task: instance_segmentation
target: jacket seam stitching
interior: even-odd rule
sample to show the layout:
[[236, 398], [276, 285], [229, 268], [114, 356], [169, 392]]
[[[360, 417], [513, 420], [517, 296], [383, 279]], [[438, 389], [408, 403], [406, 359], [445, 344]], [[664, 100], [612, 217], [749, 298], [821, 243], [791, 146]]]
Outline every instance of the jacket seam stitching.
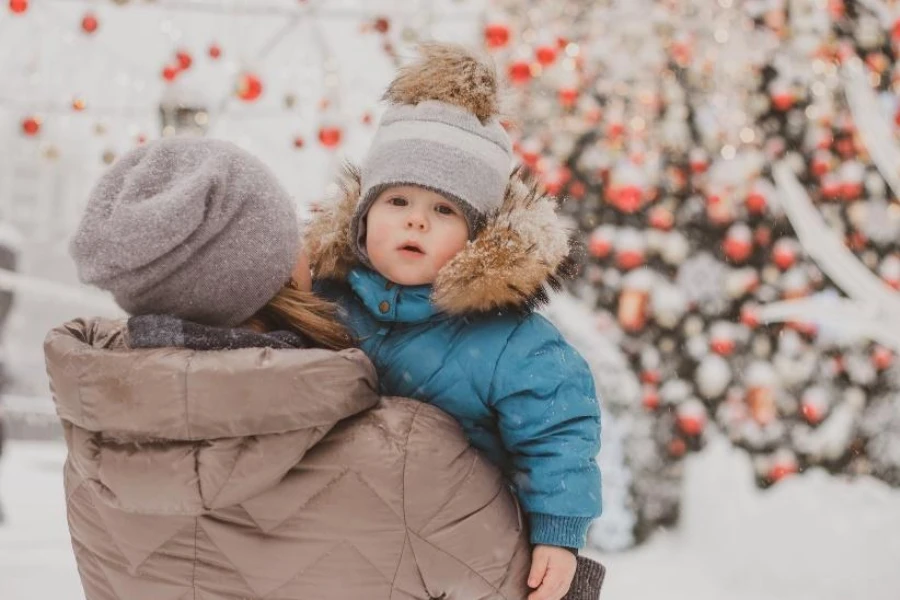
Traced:
[[[468, 471], [464, 479], [453, 493], [425, 523], [421, 526], [420, 530], [425, 529], [443, 510], [448, 504], [458, 496], [462, 488], [463, 488], [474, 472], [474, 467], [478, 459], [477, 453], [473, 458], [473, 459]], [[497, 494], [495, 494], [491, 499], [492, 502], [499, 493], [499, 489]]]
[[492, 401], [495, 390], [496, 380], [496, 374], [500, 364], [504, 357], [504, 355], [509, 347], [512, 339], [525, 321], [520, 321], [509, 335], [493, 366], [490, 380], [491, 384], [488, 391], [486, 402], [489, 407], [494, 409]]
[[199, 516], [194, 518], [195, 523], [194, 540], [194, 556], [192, 572], [192, 586], [193, 599], [196, 600], [197, 594], [196, 576], [198, 559], [198, 544], [199, 520]]
[[[414, 409], [407, 434], [404, 443], [403, 449], [404, 453], [401, 483], [401, 495], [402, 501], [401, 505], [403, 524], [405, 533], [404, 550], [409, 537], [409, 528], [407, 524], [406, 507], [406, 485], [408, 452], [408, 443], [415, 425], [415, 421], [422, 406], [416, 405]], [[392, 593], [402, 564], [404, 552], [402, 549], [391, 585]], [[415, 560], [415, 554], [413, 551], [413, 557], [418, 569], [418, 564]], [[410, 552], [412, 548], [410, 544]]]
[[424, 543], [427, 544], [438, 551], [453, 559], [460, 564], [465, 567], [468, 571], [472, 573], [485, 583], [492, 591], [502, 595], [498, 587], [485, 578], [483, 575], [471, 566], [461, 559], [443, 548], [430, 541], [418, 532], [414, 532], [419, 539]]

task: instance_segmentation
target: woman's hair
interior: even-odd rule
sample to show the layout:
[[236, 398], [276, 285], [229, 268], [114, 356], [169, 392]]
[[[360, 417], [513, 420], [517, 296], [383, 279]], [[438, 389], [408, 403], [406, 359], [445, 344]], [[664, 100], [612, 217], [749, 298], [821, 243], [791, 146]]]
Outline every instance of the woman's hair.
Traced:
[[302, 290], [291, 280], [262, 308], [247, 321], [246, 325], [266, 331], [282, 330], [287, 329], [303, 335], [316, 346], [334, 350], [340, 350], [356, 346], [355, 340], [337, 318], [337, 308], [335, 304], [320, 298], [310, 291]]

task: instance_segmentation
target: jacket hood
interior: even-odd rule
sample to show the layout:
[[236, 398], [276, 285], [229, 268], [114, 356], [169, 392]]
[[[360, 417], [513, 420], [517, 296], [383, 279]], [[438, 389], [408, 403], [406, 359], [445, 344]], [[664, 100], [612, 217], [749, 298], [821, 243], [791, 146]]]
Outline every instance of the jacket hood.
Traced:
[[199, 513], [212, 508], [236, 504], [276, 483], [338, 422], [378, 404], [376, 374], [372, 365], [359, 349], [346, 350], [247, 348], [234, 350], [198, 351], [179, 348], [133, 349], [128, 346], [126, 322], [103, 319], [78, 320], [52, 330], [45, 340], [45, 357], [53, 397], [70, 445], [70, 458], [83, 475], [95, 481], [102, 499], [120, 508], [148, 513]]
[[[498, 212], [489, 216], [485, 225], [468, 245], [441, 269], [433, 286], [432, 300], [441, 311], [456, 315], [500, 309], [531, 310], [548, 301], [548, 290], [560, 288], [562, 281], [575, 275], [577, 245], [556, 210], [556, 202], [516, 170], [510, 177], [502, 206]], [[361, 264], [355, 254], [351, 230], [352, 221], [361, 197], [360, 171], [356, 166], [346, 164], [339, 179], [340, 193], [337, 199], [319, 210], [308, 225], [304, 237], [314, 278], [344, 280], [351, 269]]]

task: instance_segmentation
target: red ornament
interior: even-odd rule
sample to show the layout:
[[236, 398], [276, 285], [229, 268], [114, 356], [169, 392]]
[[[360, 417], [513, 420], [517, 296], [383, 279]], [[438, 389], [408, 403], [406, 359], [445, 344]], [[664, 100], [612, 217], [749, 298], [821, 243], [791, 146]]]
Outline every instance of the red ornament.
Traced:
[[768, 479], [774, 483], [779, 481], [789, 476], [797, 473], [799, 469], [795, 461], [791, 460], [782, 460], [773, 464], [768, 473]]
[[820, 423], [824, 415], [821, 408], [812, 403], [804, 402], [801, 405], [801, 413], [806, 421], [811, 424], [815, 424]]
[[766, 196], [758, 190], [753, 190], [748, 195], [745, 200], [748, 211], [752, 214], [759, 215], [763, 213], [767, 206]]
[[640, 378], [642, 383], [650, 385], [658, 385], [661, 380], [661, 374], [658, 370], [654, 369], [646, 369], [641, 372]]
[[893, 362], [894, 355], [891, 350], [882, 346], [877, 346], [872, 350], [871, 358], [874, 366], [880, 371], [882, 371], [890, 367]]
[[635, 185], [627, 185], [610, 189], [609, 193], [612, 204], [622, 212], [629, 214], [633, 214], [639, 210], [643, 203], [643, 190], [639, 187]]
[[697, 436], [701, 434], [705, 427], [705, 419], [700, 415], [695, 415], [679, 415], [677, 418], [677, 424], [680, 430], [685, 434], [689, 436]]
[[616, 258], [618, 266], [624, 270], [631, 270], [644, 264], [644, 254], [641, 250], [630, 249], [628, 250], [622, 250], [617, 253]]
[[174, 81], [177, 77], [180, 72], [179, 67], [172, 65], [167, 65], [162, 72], [162, 76], [165, 81], [170, 82]]
[[673, 438], [667, 446], [667, 450], [671, 456], [677, 458], [682, 456], [686, 453], [687, 449], [686, 443], [683, 439], [679, 438]]
[[238, 83], [237, 94], [240, 99], [247, 102], [251, 102], [256, 100], [263, 94], [263, 84], [259, 77], [251, 73], [243, 73], [240, 77]]
[[179, 66], [181, 70], [185, 70], [189, 69], [192, 65], [193, 61], [192, 56], [186, 50], [181, 50], [176, 53], [176, 58], [178, 62]]
[[81, 24], [82, 29], [85, 33], [89, 34], [93, 34], [98, 30], [99, 26], [99, 22], [96, 16], [92, 13], [87, 13], [83, 18]]
[[332, 150], [340, 144], [342, 137], [342, 130], [336, 126], [322, 126], [319, 131], [319, 140], [322, 145]]
[[542, 45], [537, 48], [535, 55], [538, 62], [545, 67], [551, 65], [556, 60], [557, 54], [557, 49], [552, 45]]
[[575, 181], [569, 186], [568, 193], [572, 197], [578, 199], [583, 198], [586, 194], [586, 188], [585, 184], [581, 181]]
[[508, 25], [500, 23], [492, 23], [485, 26], [484, 34], [485, 42], [488, 48], [492, 49], [496, 49], [504, 47], [510, 42], [510, 30]]
[[746, 305], [741, 309], [740, 318], [741, 323], [747, 327], [753, 329], [757, 328], [760, 324], [758, 312], [756, 307], [750, 305]]
[[373, 117], [372, 113], [367, 111], [363, 115], [361, 119], [361, 122], [365, 125], [371, 125], [373, 121]]
[[28, 0], [9, 0], [9, 10], [14, 14], [21, 14], [25, 13], [28, 9]]
[[674, 216], [670, 210], [661, 206], [656, 206], [650, 212], [648, 218], [650, 226], [656, 229], [664, 231], [668, 231], [673, 228], [675, 221]]
[[752, 237], [748, 229], [742, 226], [735, 226], [729, 233], [723, 243], [723, 250], [727, 257], [733, 261], [739, 263], [746, 261], [750, 257], [753, 248]]
[[566, 108], [570, 108], [575, 105], [579, 95], [579, 91], [577, 88], [569, 87], [564, 87], [559, 90], [558, 96], [561, 105]]
[[602, 232], [595, 232], [589, 237], [588, 250], [591, 255], [597, 258], [604, 258], [608, 256], [612, 250], [613, 246], [612, 240]]
[[374, 25], [375, 30], [379, 33], [383, 34], [387, 33], [390, 27], [390, 21], [384, 17], [380, 17], [375, 20]]
[[778, 240], [773, 249], [772, 256], [773, 261], [780, 270], [785, 271], [792, 267], [796, 263], [797, 257], [797, 253], [794, 242], [788, 239]]
[[220, 58], [222, 53], [221, 47], [214, 43], [209, 46], [208, 50], [208, 54], [211, 58], [215, 60]]
[[293, 141], [293, 145], [295, 149], [302, 149], [305, 145], [305, 141], [303, 137], [301, 136], [296, 136]]
[[528, 83], [532, 76], [530, 63], [520, 60], [510, 64], [508, 68], [508, 77], [514, 84], [521, 85]]
[[28, 117], [22, 121], [21, 127], [24, 134], [30, 137], [34, 137], [40, 132], [41, 126], [41, 120], [37, 117]]
[[650, 410], [655, 410], [659, 407], [660, 401], [659, 394], [655, 386], [649, 385], [644, 387], [642, 402], [645, 409]]
[[730, 356], [734, 352], [736, 344], [734, 340], [725, 338], [713, 338], [710, 342], [710, 350], [713, 352], [722, 356]]
[[83, 98], [75, 97], [72, 102], [72, 107], [74, 111], [79, 112], [83, 111], [86, 107], [86, 103]]
[[772, 95], [772, 103], [775, 109], [782, 112], [789, 110], [794, 105], [795, 99], [793, 94], [789, 92], [779, 92]]

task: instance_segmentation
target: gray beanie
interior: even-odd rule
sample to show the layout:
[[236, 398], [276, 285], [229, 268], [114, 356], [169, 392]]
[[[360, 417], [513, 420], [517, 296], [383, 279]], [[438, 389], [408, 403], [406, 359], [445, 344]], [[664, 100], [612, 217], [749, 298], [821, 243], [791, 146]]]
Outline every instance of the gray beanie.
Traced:
[[401, 185], [416, 185], [439, 193], [457, 205], [466, 217], [470, 238], [474, 238], [486, 218], [501, 207], [513, 165], [512, 144], [498, 117], [498, 83], [493, 65], [460, 46], [448, 44], [430, 44], [422, 46], [422, 59], [399, 72], [384, 97], [393, 104], [383, 117], [361, 170], [361, 197], [352, 225], [351, 236], [356, 242], [356, 255], [371, 268], [365, 248], [366, 216], [371, 206], [380, 193], [389, 187]]
[[229, 142], [204, 139], [172, 138], [145, 145], [126, 154], [105, 173], [90, 194], [86, 210], [69, 248], [82, 282], [110, 291], [123, 309], [133, 315], [160, 313], [209, 325], [236, 326], [244, 322], [266, 304], [290, 278], [300, 247], [298, 223], [294, 202], [261, 161]]

